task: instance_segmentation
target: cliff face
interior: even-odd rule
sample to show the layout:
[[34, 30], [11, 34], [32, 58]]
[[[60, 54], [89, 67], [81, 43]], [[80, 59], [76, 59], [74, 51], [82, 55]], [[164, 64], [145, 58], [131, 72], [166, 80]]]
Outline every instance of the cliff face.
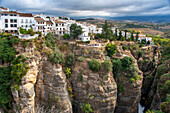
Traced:
[[[137, 113], [138, 111], [138, 105], [140, 101], [141, 97], [141, 91], [143, 79], [143, 75], [142, 71], [139, 70], [136, 59], [132, 56], [130, 52], [127, 51], [128, 55], [133, 58], [134, 62], [130, 67], [132, 68], [128, 69], [122, 69], [118, 72], [114, 73], [116, 74], [116, 82], [118, 86], [118, 95], [117, 106], [115, 112], [116, 113]], [[140, 77], [139, 78], [138, 80], [130, 81], [131, 77], [137, 76], [136, 75]], [[134, 73], [135, 71], [135, 74]]]
[[75, 110], [78, 111], [80, 112], [78, 113], [83, 113], [80, 108], [84, 103], [89, 103], [92, 107], [93, 110], [97, 113], [113, 113], [116, 105], [117, 93], [117, 86], [113, 78], [112, 73], [113, 72], [105, 73], [104, 71], [94, 72], [90, 70], [89, 69], [88, 62], [86, 61], [82, 61], [84, 62], [76, 62], [75, 66], [73, 70], [73, 74], [71, 76], [71, 84], [72, 82], [75, 98]]
[[37, 75], [36, 92], [36, 104], [38, 104], [46, 106], [48, 108], [53, 109], [53, 112], [72, 113], [72, 106], [68, 95], [67, 86], [66, 77], [62, 70], [62, 68], [60, 65], [52, 64], [51, 62], [45, 61], [42, 65], [42, 69], [38, 76]]
[[68, 95], [66, 77], [62, 70], [62, 69], [61, 65], [56, 65], [48, 61], [47, 62], [47, 58], [34, 49], [36, 48], [34, 47], [29, 47], [29, 43], [27, 48], [26, 46], [25, 50], [24, 48], [20, 47], [16, 47], [16, 50], [21, 54], [28, 58], [27, 63], [27, 64], [30, 68], [26, 75], [21, 79], [21, 85], [19, 86], [19, 90], [14, 90], [12, 93], [15, 102], [13, 104], [13, 108], [16, 113], [32, 113], [43, 112], [47, 112], [48, 109], [52, 109], [49, 112], [57, 112], [68, 113], [72, 113], [72, 106]]
[[[34, 107], [35, 105], [35, 84], [37, 79], [37, 75], [39, 71], [39, 70], [38, 66], [40, 62], [39, 62], [41, 58], [38, 54], [34, 55], [36, 54], [31, 50], [33, 49], [27, 49], [29, 48], [24, 49], [20, 47], [17, 48], [17, 49], [22, 55], [27, 56], [27, 64], [30, 68], [27, 73], [24, 77], [22, 77], [21, 81], [21, 85], [19, 86], [19, 90], [15, 90], [12, 87], [12, 93], [15, 103], [13, 103], [14, 109], [15, 112], [20, 113], [34, 113], [35, 111]], [[39, 58], [39, 59], [37, 58], [38, 56]]]

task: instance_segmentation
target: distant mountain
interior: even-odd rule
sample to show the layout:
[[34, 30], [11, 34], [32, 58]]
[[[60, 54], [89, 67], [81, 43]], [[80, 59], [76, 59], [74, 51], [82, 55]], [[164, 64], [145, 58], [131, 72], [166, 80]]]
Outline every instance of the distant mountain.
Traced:
[[106, 17], [108, 16], [103, 17], [97, 16], [91, 16], [85, 17], [81, 16], [77, 17], [71, 17], [72, 19], [81, 20], [86, 20], [91, 19], [89, 20], [95, 19], [99, 19], [114, 20], [119, 20], [119, 21], [123, 20], [138, 21], [144, 22], [159, 23], [166, 23], [170, 22], [170, 15], [159, 15], [157, 16], [129, 16], [115, 17]]

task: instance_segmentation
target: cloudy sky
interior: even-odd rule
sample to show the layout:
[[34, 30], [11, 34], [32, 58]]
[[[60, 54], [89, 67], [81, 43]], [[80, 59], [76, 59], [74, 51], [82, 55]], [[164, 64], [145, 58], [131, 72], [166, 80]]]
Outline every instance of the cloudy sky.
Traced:
[[7, 7], [13, 10], [17, 10], [22, 12], [37, 13], [43, 13], [52, 16], [101, 16], [110, 16], [114, 17], [119, 16], [130, 16], [149, 15], [165, 15], [170, 14], [170, 0], [0, 0], [0, 6]]

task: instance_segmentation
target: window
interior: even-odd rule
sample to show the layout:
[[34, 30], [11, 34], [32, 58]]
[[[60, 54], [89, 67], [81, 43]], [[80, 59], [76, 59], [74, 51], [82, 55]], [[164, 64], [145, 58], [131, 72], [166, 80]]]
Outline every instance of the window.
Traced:
[[5, 23], [8, 23], [8, 19], [5, 19]]
[[21, 27], [24, 27], [22, 24]]
[[65, 28], [62, 29], [65, 30]]
[[17, 19], [14, 19], [14, 23], [17, 23]]
[[13, 24], [10, 24], [10, 27], [13, 27]]
[[17, 16], [15, 13], [14, 16]]
[[61, 28], [60, 29], [61, 31]]
[[8, 14], [5, 14], [5, 16], [8, 16]]
[[14, 27], [17, 27], [17, 24], [14, 24]]
[[58, 26], [58, 24], [55, 25]]
[[32, 23], [32, 20], [30, 18], [30, 23]]
[[21, 23], [24, 23], [23, 19], [21, 19]]
[[27, 24], [26, 27], [28, 27]]
[[64, 30], [63, 33], [64, 34], [65, 34]]
[[64, 26], [64, 24], [61, 25]]
[[10, 19], [10, 23], [13, 23], [15, 21], [12, 19]]
[[32, 25], [29, 26], [32, 27]]
[[8, 24], [5, 24], [5, 28], [8, 28]]
[[10, 16], [13, 16], [13, 14], [10, 14]]
[[28, 23], [28, 19], [26, 19], [25, 23]]

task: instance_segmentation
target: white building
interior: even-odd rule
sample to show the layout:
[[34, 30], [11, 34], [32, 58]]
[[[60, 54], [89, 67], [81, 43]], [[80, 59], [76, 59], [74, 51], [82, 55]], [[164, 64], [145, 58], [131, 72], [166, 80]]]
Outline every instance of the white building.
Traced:
[[89, 37], [88, 32], [83, 32], [79, 37], [80, 40], [85, 41], [90, 41], [90, 35]]
[[1, 31], [5, 32], [16, 33], [19, 27], [21, 27], [28, 30], [29, 28], [30, 30], [32, 26], [34, 29], [35, 25], [35, 21], [33, 16], [31, 15], [33, 14], [23, 13], [19, 13], [15, 11], [8, 11], [10, 10], [6, 8], [7, 10], [4, 11], [5, 8], [4, 8], [0, 8], [0, 27]]

